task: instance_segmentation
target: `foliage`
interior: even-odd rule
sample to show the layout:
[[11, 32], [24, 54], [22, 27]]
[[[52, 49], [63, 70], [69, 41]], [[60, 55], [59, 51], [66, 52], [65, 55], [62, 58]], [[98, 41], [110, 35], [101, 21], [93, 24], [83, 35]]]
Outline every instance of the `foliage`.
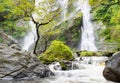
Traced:
[[111, 32], [110, 28], [105, 28], [107, 29], [103, 29], [101, 32], [101, 36], [105, 36], [105, 40], [109, 42], [110, 42], [111, 38]]
[[68, 46], [64, 45], [64, 43], [60, 41], [54, 40], [45, 52], [39, 57], [41, 61], [45, 62], [43, 63], [48, 63], [56, 61], [67, 60], [72, 60], [73, 59], [73, 55], [72, 52]]
[[114, 29], [111, 30], [112, 35], [111, 33], [111, 39], [117, 42], [119, 48], [120, 46], [120, 25], [116, 26], [115, 25]]
[[90, 0], [90, 4], [91, 4], [93, 9], [92, 10], [94, 16], [94, 20], [101, 21], [106, 25], [106, 29], [104, 30], [103, 31], [101, 35], [101, 36], [105, 36], [107, 41], [112, 42], [117, 42], [117, 43], [119, 46], [120, 48], [120, 41], [119, 39], [120, 35], [119, 37], [120, 33], [120, 1], [118, 0], [103, 0], [105, 1], [101, 0], [98, 0], [97, 2], [94, 0]]
[[16, 26], [18, 21], [21, 19], [28, 20], [30, 20], [27, 18], [29, 18], [31, 13], [34, 9], [34, 0], [1, 0], [0, 3], [0, 28], [2, 28], [2, 30], [9, 34], [10, 35], [11, 35], [16, 38], [20, 37], [24, 35], [26, 30], [25, 31], [25, 27], [22, 27]]
[[0, 9], [3, 9], [1, 10], [0, 11], [0, 15], [2, 15], [4, 20], [6, 19], [9, 20], [14, 20], [25, 17], [29, 17], [34, 8], [34, 0], [21, 0], [23, 1], [19, 0], [2, 0], [0, 3], [1, 7], [0, 5]]

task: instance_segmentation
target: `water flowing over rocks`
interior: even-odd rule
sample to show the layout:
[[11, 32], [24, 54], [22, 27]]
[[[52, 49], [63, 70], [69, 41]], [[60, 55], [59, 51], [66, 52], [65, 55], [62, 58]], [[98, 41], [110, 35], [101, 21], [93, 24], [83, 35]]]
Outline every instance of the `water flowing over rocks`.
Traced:
[[12, 46], [8, 46], [5, 44], [0, 44], [0, 78], [13, 78], [17, 79], [22, 78], [30, 78], [41, 77], [39, 78], [47, 77], [51, 75], [53, 75], [53, 74], [49, 69], [47, 65], [44, 65], [41, 63], [40, 62], [35, 55], [29, 52], [28, 54], [28, 52], [24, 52], [20, 51], [21, 50], [17, 48], [20, 48], [14, 45]]
[[113, 54], [113, 56], [108, 59], [110, 60], [106, 61], [106, 65], [103, 72], [103, 76], [108, 80], [116, 82], [120, 82], [120, 52], [116, 52], [118, 53]]

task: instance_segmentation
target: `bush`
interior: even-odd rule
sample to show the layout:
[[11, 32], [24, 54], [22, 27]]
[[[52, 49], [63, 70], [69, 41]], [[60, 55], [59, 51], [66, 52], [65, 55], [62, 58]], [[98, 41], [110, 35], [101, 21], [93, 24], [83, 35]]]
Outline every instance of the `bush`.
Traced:
[[42, 62], [45, 63], [50, 63], [55, 61], [68, 60], [72, 60], [73, 59], [73, 55], [72, 52], [68, 46], [64, 45], [64, 43], [60, 41], [54, 40], [45, 52], [39, 57]]

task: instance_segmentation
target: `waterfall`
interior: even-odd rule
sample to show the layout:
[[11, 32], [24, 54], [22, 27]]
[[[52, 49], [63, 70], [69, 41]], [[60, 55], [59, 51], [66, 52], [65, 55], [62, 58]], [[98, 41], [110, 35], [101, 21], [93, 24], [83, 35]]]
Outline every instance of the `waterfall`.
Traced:
[[34, 44], [34, 43], [37, 39], [36, 29], [35, 24], [31, 21], [29, 21], [29, 26], [30, 24], [31, 28], [28, 32], [26, 36], [24, 38], [24, 44], [22, 48], [23, 49], [27, 51], [28, 51], [30, 46], [33, 44]]
[[65, 20], [66, 18], [67, 11], [68, 5], [68, 0], [64, 0], [62, 1], [58, 0], [58, 2], [60, 5], [62, 11], [61, 14], [61, 20]]
[[[76, 7], [76, 11], [75, 12], [79, 11], [80, 9], [83, 14], [83, 26], [81, 27], [82, 33], [80, 43], [78, 49], [83, 50], [93, 51], [97, 51], [97, 47], [95, 46], [95, 42], [94, 31], [93, 26], [91, 20], [90, 11], [89, 0], [77, 0], [76, 3], [75, 2], [72, 4], [75, 4], [74, 6]], [[49, 6], [50, 5], [47, 0], [44, 2], [44, 0], [36, 0], [35, 4], [36, 8], [43, 8], [48, 9], [44, 11], [44, 10], [37, 11], [41, 13], [40, 17], [38, 14], [34, 13], [33, 15], [34, 19], [39, 21], [42, 17], [43, 20], [45, 14], [50, 11]], [[30, 24], [32, 27], [31, 31], [29, 32], [28, 33], [25, 38], [24, 40], [24, 44], [23, 49], [28, 50], [30, 45], [31, 45], [35, 42], [36, 36], [35, 28], [32, 28], [35, 27], [33, 23], [29, 22], [32, 24]], [[66, 16], [68, 11], [67, 7], [68, 9], [68, 4], [69, 0], [62, 0], [64, 1], [57, 0], [57, 2], [58, 2], [60, 6], [62, 11], [61, 14], [61, 21], [60, 23], [68, 18], [68, 17]], [[70, 16], [72, 15], [74, 18], [75, 14], [71, 14]], [[46, 4], [42, 4], [43, 2]]]
[[95, 44], [94, 30], [93, 27], [91, 20], [90, 9], [89, 0], [78, 0], [77, 4], [76, 5], [76, 11], [81, 10], [81, 11], [83, 14], [83, 26], [81, 28], [82, 33], [81, 38], [81, 39], [78, 49], [83, 50], [93, 51], [97, 51], [97, 48]]

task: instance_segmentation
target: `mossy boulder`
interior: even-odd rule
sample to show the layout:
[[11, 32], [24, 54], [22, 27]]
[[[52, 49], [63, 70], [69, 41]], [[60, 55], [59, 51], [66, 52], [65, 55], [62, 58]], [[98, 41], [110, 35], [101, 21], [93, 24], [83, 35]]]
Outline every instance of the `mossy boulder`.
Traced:
[[70, 60], [74, 59], [73, 54], [69, 47], [64, 44], [64, 43], [60, 41], [54, 40], [48, 48], [39, 58], [43, 63], [50, 63], [56, 61], [66, 60]]

